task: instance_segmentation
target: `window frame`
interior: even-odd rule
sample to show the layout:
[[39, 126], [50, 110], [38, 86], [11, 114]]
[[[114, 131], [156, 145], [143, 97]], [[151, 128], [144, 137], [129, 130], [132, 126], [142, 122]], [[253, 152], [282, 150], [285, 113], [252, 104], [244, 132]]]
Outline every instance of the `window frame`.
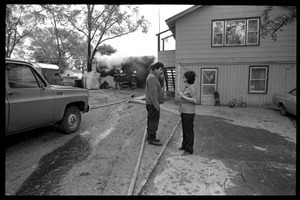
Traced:
[[[268, 92], [268, 88], [269, 72], [269, 66], [267, 65], [251, 65], [250, 67], [249, 65], [249, 70], [248, 87], [248, 94], [267, 94]], [[265, 75], [266, 75], [265, 79], [252, 79], [252, 69], [260, 69], [258, 68], [262, 68], [266, 69], [266, 71]], [[252, 90], [251, 87], [251, 81], [253, 80], [265, 80], [265, 87], [264, 91], [256, 90]]]
[[[255, 46], [259, 46], [260, 44], [260, 29], [261, 17], [257, 16], [258, 17], [254, 17], [236, 18], [219, 19], [215, 19], [211, 21], [211, 47], [215, 48], [216, 47], [236, 47]], [[241, 21], [244, 20], [245, 22], [245, 29], [244, 44], [238, 44], [234, 45], [226, 44], [226, 21], [233, 21], [233, 20], [237, 21]], [[253, 44], [254, 43], [248, 43], [248, 36], [249, 32], [248, 31], [249, 21], [251, 21], [252, 20], [256, 20], [258, 21], [257, 30], [257, 43]], [[222, 44], [214, 44], [214, 36], [216, 35], [214, 32], [214, 22], [223, 22], [223, 23]], [[253, 32], [255, 31], [250, 31]]]
[[[260, 32], [260, 19], [256, 18], [250, 18], [245, 21], [247, 21], [246, 30], [247, 30], [246, 32], [245, 41], [247, 46], [256, 46], [260, 44], [260, 36], [259, 38]], [[248, 38], [249, 30], [248, 31], [249, 23], [247, 22], [251, 20], [256, 20], [258, 21], [257, 25], [258, 23], [257, 29], [256, 31], [252, 31], [249, 33], [253, 32], [257, 32], [257, 42], [256, 44], [250, 43], [248, 43]]]
[[[229, 47], [236, 46], [245, 46], [246, 42], [246, 34], [247, 20], [245, 19], [233, 19], [231, 20], [224, 20], [224, 41], [223, 46]], [[228, 34], [225, 27], [226, 27], [226, 22], [229, 21], [243, 21], [244, 23], [245, 29], [244, 27], [245, 31], [243, 41], [243, 43], [241, 44], [227, 44], [227, 36]]]
[[[12, 89], [31, 89], [45, 87], [46, 85], [46, 84], [43, 80], [31, 66], [29, 65], [17, 63], [6, 63], [6, 65], [18, 66], [16, 67], [20, 68], [25, 67], [24, 69], [28, 70], [28, 72], [31, 72], [32, 76], [36, 82], [36, 87], [34, 84], [23, 82], [19, 82], [21, 83], [16, 82], [16, 87], [11, 86], [9, 82], [8, 86]], [[8, 76], [8, 74], [5, 75]]]
[[[223, 46], [224, 42], [224, 37], [225, 39], [224, 35], [224, 31], [225, 21], [219, 21], [221, 22], [222, 22], [223, 26], [222, 39], [222, 44], [217, 44], [213, 45], [214, 41], [214, 34], [215, 36], [214, 31], [214, 26], [213, 21], [211, 25], [213, 27], [211, 28], [212, 32], [211, 45], [215, 47]], [[220, 33], [216, 33], [219, 35], [220, 35]], [[216, 20], [217, 21], [218, 23], [218, 20]]]

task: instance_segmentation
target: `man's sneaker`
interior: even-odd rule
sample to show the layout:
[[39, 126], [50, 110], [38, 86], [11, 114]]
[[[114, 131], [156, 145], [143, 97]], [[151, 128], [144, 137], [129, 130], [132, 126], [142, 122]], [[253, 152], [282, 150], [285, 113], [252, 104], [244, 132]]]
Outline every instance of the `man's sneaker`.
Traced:
[[162, 144], [159, 140], [158, 142], [157, 139], [151, 139], [153, 140], [149, 140], [149, 144], [150, 144], [158, 146], [162, 146]]

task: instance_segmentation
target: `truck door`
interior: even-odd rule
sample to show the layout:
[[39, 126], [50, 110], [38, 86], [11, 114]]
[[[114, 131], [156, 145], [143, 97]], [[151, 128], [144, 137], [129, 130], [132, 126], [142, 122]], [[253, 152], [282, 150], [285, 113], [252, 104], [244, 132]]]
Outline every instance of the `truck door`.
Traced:
[[6, 91], [7, 101], [9, 105], [9, 121], [7, 129], [9, 133], [18, 131], [43, 125], [52, 122], [53, 118], [54, 106], [54, 102], [51, 88], [43, 81], [35, 70], [29, 65], [17, 63], [6, 63]]

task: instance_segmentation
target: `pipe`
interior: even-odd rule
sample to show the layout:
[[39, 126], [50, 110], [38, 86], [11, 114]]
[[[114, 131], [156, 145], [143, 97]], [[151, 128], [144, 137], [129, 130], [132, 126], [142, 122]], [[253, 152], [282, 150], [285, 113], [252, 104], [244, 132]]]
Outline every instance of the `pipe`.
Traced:
[[180, 118], [173, 130], [169, 137], [167, 139], [166, 143], [164, 144], [162, 149], [159, 154], [154, 161], [150, 168], [151, 169], [147, 171], [149, 172], [143, 177], [145, 177], [141, 182], [141, 183], [137, 189], [136, 192], [136, 193], [138, 196], [147, 182], [148, 180], [148, 178], [151, 174], [153, 170], [157, 164], [159, 160], [164, 152], [170, 140], [174, 134], [179, 124], [180, 124], [181, 118]]
[[136, 165], [131, 181], [127, 195], [132, 195], [136, 180], [139, 169], [140, 163], [141, 163], [141, 159], [143, 154], [144, 146], [147, 133], [147, 126], [145, 129], [143, 138], [141, 146], [140, 151]]
[[135, 97], [135, 95], [131, 95], [131, 97], [126, 99], [122, 100], [121, 101], [108, 104], [102, 105], [97, 105], [90, 108], [91, 109], [102, 108], [103, 107], [110, 106], [124, 102], [131, 99], [131, 98]]
[[[143, 138], [141, 146], [140, 151], [136, 165], [131, 181], [127, 195], [133, 195], [134, 185], [135, 187], [136, 180], [140, 165], [143, 154], [145, 143], [147, 132], [147, 126], [145, 129]], [[150, 172], [147, 174], [146, 179], [142, 180], [142, 184], [139, 186], [137, 194], [139, 194], [144, 185], [147, 181], [147, 177], [151, 174], [152, 170], [154, 169], [163, 153], [170, 140], [178, 126], [181, 120], [180, 118], [177, 124], [173, 130], [171, 134], [167, 139], [166, 143], [164, 144], [162, 149], [160, 153], [150, 168]]]

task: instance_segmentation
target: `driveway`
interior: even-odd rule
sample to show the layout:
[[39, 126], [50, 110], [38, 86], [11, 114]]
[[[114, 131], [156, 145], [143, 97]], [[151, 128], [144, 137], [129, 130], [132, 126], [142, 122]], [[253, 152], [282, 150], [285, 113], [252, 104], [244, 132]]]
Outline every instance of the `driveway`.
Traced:
[[[216, 106], [204, 106], [200, 105], [196, 107], [195, 128], [194, 154], [187, 156], [181, 156], [182, 152], [177, 149], [181, 146], [182, 138], [182, 131], [180, 125], [176, 130], [169, 144], [147, 183], [141, 192], [141, 195], [296, 195], [296, 128], [294, 123], [288, 117], [280, 116], [279, 111], [269, 108], [254, 107], [240, 108], [230, 108], [226, 106], [214, 107]], [[178, 103], [171, 100], [165, 102], [164, 107], [178, 110]]]
[[[263, 108], [237, 108], [206, 106], [197, 106], [197, 114], [195, 118], [195, 142], [193, 155], [183, 157], [178, 149], [181, 145], [182, 137], [181, 125], [176, 128], [179, 119], [178, 110], [178, 103], [169, 98], [162, 106], [158, 136], [164, 144], [171, 138], [156, 167], [153, 163], [164, 148], [146, 144], [144, 154], [136, 184], [136, 191], [140, 191], [139, 195], [231, 195], [242, 194], [246, 195], [265, 194], [295, 194], [296, 152], [296, 128], [289, 118], [281, 116], [278, 110]], [[132, 177], [146, 125], [146, 110], [144, 105], [125, 102], [123, 103], [91, 110], [87, 115], [83, 115], [83, 121], [77, 133], [70, 135], [63, 135], [53, 126], [35, 130], [25, 136], [21, 134], [18, 140], [6, 145], [5, 155], [6, 159], [5, 187], [6, 195], [113, 195], [126, 195]], [[92, 90], [90, 94], [90, 102], [92, 106], [102, 105], [127, 99], [133, 95], [139, 96], [144, 94], [144, 90], [125, 90], [120, 91]], [[147, 184], [143, 188], [144, 182], [151, 171]]]

